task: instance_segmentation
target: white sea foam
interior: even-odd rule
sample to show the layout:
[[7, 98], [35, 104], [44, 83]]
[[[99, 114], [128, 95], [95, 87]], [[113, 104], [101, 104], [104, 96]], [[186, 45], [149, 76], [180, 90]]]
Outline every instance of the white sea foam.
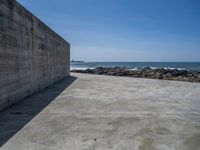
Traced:
[[90, 69], [94, 69], [96, 68], [88, 67], [70, 67], [71, 72], [73, 70], [85, 70]]
[[125, 69], [127, 70], [136, 71], [139, 69], [137, 68], [133, 68], [129, 69]]
[[168, 67], [164, 67], [165, 70], [175, 70], [177, 68]]
[[180, 70], [187, 70], [184, 68], [176, 68], [168, 67], [164, 67], [164, 69], [169, 70], [177, 70], [175, 69]]
[[[165, 70], [177, 70], [175, 69], [180, 70], [186, 70], [188, 69], [182, 68], [178, 68], [168, 67], [164, 67]], [[142, 67], [140, 68], [134, 67], [136, 68], [130, 68], [126, 69], [129, 70], [136, 71], [141, 69], [141, 70], [146, 67]], [[148, 67], [151, 68], [153, 70], [155, 70], [159, 68], [159, 67]], [[161, 69], [162, 68], [160, 68], [160, 69]]]
[[182, 68], [177, 68], [177, 70], [186, 70], [188, 69]]
[[[71, 65], [70, 70], [85, 70], [90, 69], [94, 69], [97, 67], [78, 67], [72, 66]], [[169, 70], [177, 70], [175, 69], [180, 70], [188, 70], [184, 68], [178, 68], [168, 67], [164, 67], [164, 69]], [[134, 68], [127, 68], [126, 70], [136, 71], [142, 69], [146, 67], [142, 67], [140, 68], [136, 67]], [[158, 67], [148, 67], [151, 68], [153, 70], [158, 69]]]
[[153, 70], [154, 70], [158, 68], [159, 67], [149, 67]]
[[[126, 70], [131, 70], [135, 71], [140, 70], [145, 68], [147, 67], [142, 67], [140, 68], [137, 67], [129, 69]], [[148, 67], [151, 68], [153, 70], [157, 69], [159, 67]]]

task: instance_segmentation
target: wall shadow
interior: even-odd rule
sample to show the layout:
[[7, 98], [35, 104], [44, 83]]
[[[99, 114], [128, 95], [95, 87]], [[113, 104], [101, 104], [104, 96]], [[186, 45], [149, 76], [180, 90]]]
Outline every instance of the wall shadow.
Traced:
[[64, 79], [45, 89], [39, 93], [31, 96], [18, 103], [7, 109], [1, 112], [0, 113], [0, 147], [2, 146], [11, 138], [21, 129], [28, 123], [38, 114], [60, 94], [77, 79], [76, 77], [72, 76], [69, 77]]

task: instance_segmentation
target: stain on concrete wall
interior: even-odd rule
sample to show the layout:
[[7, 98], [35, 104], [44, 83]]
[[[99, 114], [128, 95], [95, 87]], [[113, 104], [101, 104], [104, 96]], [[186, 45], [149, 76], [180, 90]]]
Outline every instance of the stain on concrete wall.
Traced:
[[17, 102], [30, 95], [39, 91], [61, 79], [69, 75], [70, 69], [70, 46], [68, 42], [67, 42], [57, 34], [23, 7], [19, 3], [14, 0], [0, 0], [0, 110], [1, 110]]

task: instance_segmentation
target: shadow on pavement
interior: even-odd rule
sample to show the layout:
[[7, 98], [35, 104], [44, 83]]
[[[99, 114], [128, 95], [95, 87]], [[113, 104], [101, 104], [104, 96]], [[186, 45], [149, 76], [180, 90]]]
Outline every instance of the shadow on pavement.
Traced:
[[28, 123], [38, 114], [60, 94], [77, 79], [76, 77], [72, 76], [69, 77], [64, 79], [45, 89], [39, 93], [29, 97], [25, 99], [19, 103], [1, 112], [0, 113], [0, 147], [2, 146], [11, 138], [21, 129]]

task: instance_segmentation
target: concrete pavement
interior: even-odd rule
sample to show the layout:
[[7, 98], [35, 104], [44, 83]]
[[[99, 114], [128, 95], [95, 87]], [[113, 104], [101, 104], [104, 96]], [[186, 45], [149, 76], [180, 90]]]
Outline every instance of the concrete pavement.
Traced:
[[[2, 137], [7, 137], [2, 144], [1, 150], [42, 150], [46, 149], [51, 150], [144, 150], [200, 150], [200, 83], [194, 83], [170, 81], [146, 79], [139, 79], [124, 77], [101, 76], [81, 74], [71, 74], [73, 77], [73, 83], [68, 81], [63, 81], [69, 84], [59, 83], [44, 91], [27, 99], [21, 103], [5, 111], [0, 114], [0, 131], [5, 131], [5, 133], [1, 132], [0, 139], [5, 139]], [[17, 120], [13, 123], [13, 119], [19, 117], [23, 123], [20, 124], [17, 131], [13, 131]], [[33, 107], [38, 106], [49, 97], [51, 97], [40, 109], [35, 111]], [[24, 121], [29, 115], [33, 115], [30, 118]], [[53, 97], [48, 95], [53, 93]], [[38, 105], [33, 105], [35, 103]]]

